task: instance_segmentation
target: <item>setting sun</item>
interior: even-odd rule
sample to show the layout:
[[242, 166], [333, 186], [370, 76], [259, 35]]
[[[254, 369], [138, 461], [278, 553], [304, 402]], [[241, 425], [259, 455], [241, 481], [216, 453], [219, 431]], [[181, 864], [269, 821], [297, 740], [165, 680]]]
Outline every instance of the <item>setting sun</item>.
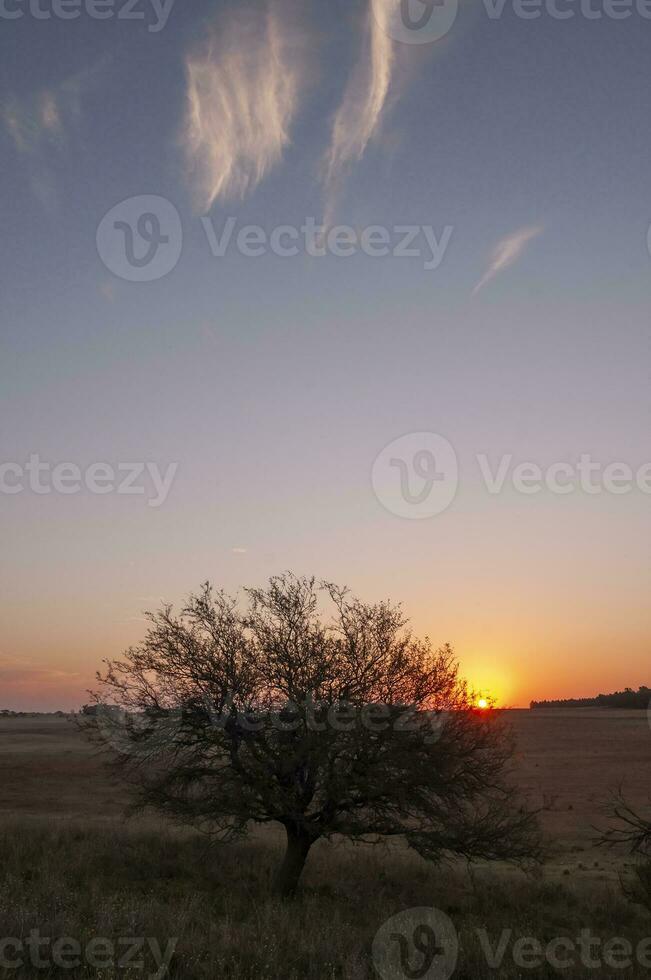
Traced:
[[488, 701], [484, 698], [480, 698], [477, 703], [478, 708], [483, 710], [487, 708], [488, 706]]

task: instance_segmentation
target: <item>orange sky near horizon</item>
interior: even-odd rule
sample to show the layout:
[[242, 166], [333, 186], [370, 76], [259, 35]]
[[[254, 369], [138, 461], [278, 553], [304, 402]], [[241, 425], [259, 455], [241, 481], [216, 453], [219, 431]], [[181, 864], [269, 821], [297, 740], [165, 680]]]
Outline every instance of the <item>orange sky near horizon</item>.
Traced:
[[364, 601], [399, 600], [416, 634], [429, 636], [434, 647], [449, 643], [458, 655], [462, 673], [477, 690], [492, 696], [503, 706], [527, 706], [531, 700], [592, 696], [651, 683], [649, 649], [651, 630], [648, 614], [648, 513], [646, 500], [629, 497], [523, 498], [512, 493], [493, 498], [471, 483], [461, 490], [453, 507], [431, 521], [404, 521], [382, 511], [368, 488], [368, 473], [361, 470], [340, 498], [323, 496], [316, 511], [281, 481], [265, 489], [274, 495], [274, 510], [256, 512], [255, 532], [251, 523], [252, 506], [261, 501], [253, 492], [239, 502], [242, 514], [225, 522], [212, 486], [191, 481], [159, 511], [133, 505], [136, 498], [99, 498], [105, 517], [97, 519], [98, 501], [59, 497], [7, 498], [7, 505], [30, 510], [31, 523], [7, 523], [4, 544], [15, 559], [0, 569], [0, 589], [4, 606], [0, 654], [0, 708], [70, 710], [85, 702], [103, 658], [115, 658], [142, 638], [145, 627], [142, 612], [170, 600], [176, 607], [207, 578], [232, 594], [245, 585], [260, 585], [284, 569], [345, 584]]
[[[531, 700], [582, 697], [650, 684], [647, 637], [641, 617], [616, 636], [607, 628], [607, 617], [595, 610], [592, 621], [579, 614], [573, 623], [545, 622], [536, 624], [522, 611], [512, 615], [508, 628], [501, 625], [501, 610], [493, 609], [494, 619], [481, 612], [459, 617], [455, 636], [455, 610], [433, 623], [427, 609], [404, 604], [415, 632], [429, 635], [436, 646], [450, 641], [459, 659], [461, 672], [478, 694], [489, 695], [502, 707], [527, 707]], [[137, 644], [147, 626], [141, 616], [142, 608], [157, 608], [158, 602], [148, 602], [124, 609], [124, 618], [115, 620], [108, 602], [100, 612], [80, 612], [72, 623], [68, 622], [65, 607], [53, 601], [39, 622], [25, 621], [14, 624], [14, 643], [28, 653], [12, 657], [0, 652], [0, 709], [27, 710], [74, 710], [88, 700], [87, 690], [94, 687], [94, 676], [103, 658], [117, 658], [130, 644]], [[59, 637], [66, 632], [69, 640], [65, 654], [59, 653]]]

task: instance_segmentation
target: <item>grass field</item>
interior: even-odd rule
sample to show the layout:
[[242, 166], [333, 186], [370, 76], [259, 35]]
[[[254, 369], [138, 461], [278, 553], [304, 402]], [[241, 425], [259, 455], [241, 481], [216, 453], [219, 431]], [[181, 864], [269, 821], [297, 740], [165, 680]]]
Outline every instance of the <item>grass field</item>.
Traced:
[[[0, 719], [0, 939], [26, 940], [33, 929], [43, 939], [41, 967], [26, 952], [8, 948], [11, 961], [21, 956], [21, 967], [0, 965], [0, 977], [99, 976], [143, 977], [164, 974], [167, 951], [170, 955], [168, 975], [177, 978], [343, 978], [390, 977], [447, 978], [450, 964], [413, 953], [411, 973], [385, 959], [374, 937], [387, 918], [411, 908], [435, 908], [450, 917], [458, 936], [459, 954], [453, 977], [643, 977], [651, 968], [651, 909], [628, 900], [621, 887], [634, 877], [634, 864], [626, 854], [606, 852], [593, 845], [600, 804], [609, 789], [624, 780], [631, 801], [644, 810], [651, 792], [651, 734], [645, 712], [574, 709], [510, 713], [519, 743], [518, 772], [521, 785], [541, 811], [548, 857], [539, 877], [529, 877], [508, 867], [487, 865], [432, 867], [402, 846], [368, 848], [339, 842], [317, 844], [311, 851], [298, 898], [285, 906], [267, 897], [271, 873], [281, 853], [281, 837], [268, 830], [233, 848], [208, 849], [203, 838], [171, 828], [155, 817], [123, 818], [125, 799], [121, 788], [113, 784], [96, 754], [69, 721], [52, 717]], [[559, 970], [534, 945], [516, 946], [523, 937], [532, 937], [544, 950], [550, 941], [567, 937], [576, 943], [573, 952], [564, 946], [561, 957], [571, 965]], [[55, 938], [71, 937], [82, 950], [78, 964], [74, 951], [51, 955]], [[600, 941], [589, 948], [576, 942], [583, 928]], [[129, 937], [145, 939], [143, 954], [128, 945]], [[88, 944], [101, 938], [110, 941], [90, 956]], [[610, 943], [617, 936], [629, 942], [632, 953]], [[488, 962], [502, 939], [504, 958]], [[131, 951], [132, 964], [118, 964]]]

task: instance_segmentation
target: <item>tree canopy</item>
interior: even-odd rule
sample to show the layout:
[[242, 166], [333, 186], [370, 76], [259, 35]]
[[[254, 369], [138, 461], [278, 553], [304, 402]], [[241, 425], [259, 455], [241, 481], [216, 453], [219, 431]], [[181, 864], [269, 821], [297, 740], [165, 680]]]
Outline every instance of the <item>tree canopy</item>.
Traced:
[[449, 645], [433, 650], [428, 638], [414, 637], [399, 606], [390, 602], [364, 603], [339, 586], [286, 573], [272, 578], [265, 588], [245, 589], [243, 603], [206, 583], [176, 615], [170, 605], [148, 615], [149, 627], [142, 642], [107, 664], [94, 697], [100, 708], [84, 722], [102, 742], [112, 748], [118, 768], [133, 786], [139, 806], [152, 806], [179, 821], [198, 826], [222, 842], [245, 835], [251, 824], [279, 823], [286, 829], [287, 849], [273, 886], [284, 897], [294, 892], [311, 845], [319, 839], [340, 835], [367, 843], [399, 835], [423, 857], [436, 861], [448, 856], [525, 861], [539, 856], [538, 822], [512, 787], [511, 768], [514, 745], [508, 728], [496, 710], [478, 710]]

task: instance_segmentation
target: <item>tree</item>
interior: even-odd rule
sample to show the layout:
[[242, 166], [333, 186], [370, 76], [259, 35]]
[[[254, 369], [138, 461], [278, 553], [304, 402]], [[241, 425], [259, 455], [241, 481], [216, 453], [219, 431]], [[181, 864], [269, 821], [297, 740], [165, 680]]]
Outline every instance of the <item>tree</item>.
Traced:
[[600, 846], [614, 847], [622, 844], [634, 858], [638, 858], [632, 870], [632, 877], [627, 882], [622, 878], [621, 883], [625, 896], [634, 903], [645, 905], [651, 912], [651, 820], [644, 817], [632, 807], [625, 796], [621, 785], [612, 795], [605, 807], [606, 813], [611, 822], [601, 833], [596, 842]]
[[601, 834], [597, 843], [609, 847], [620, 845], [625, 846], [631, 854], [651, 858], [651, 820], [644, 818], [630, 805], [625, 796], [621, 785], [612, 795], [606, 806], [606, 812], [612, 823]]
[[509, 778], [514, 742], [497, 711], [478, 711], [449, 646], [436, 650], [410, 632], [399, 606], [386, 602], [365, 605], [343, 588], [287, 574], [272, 578], [265, 589], [246, 589], [246, 606], [206, 583], [176, 617], [170, 605], [148, 616], [150, 626], [141, 644], [107, 665], [94, 700], [118, 705], [88, 720], [96, 737], [114, 748], [118, 767], [135, 789], [137, 801], [227, 841], [243, 836], [251, 824], [280, 823], [286, 831], [286, 853], [274, 881], [275, 894], [292, 896], [313, 842], [336, 835], [373, 843], [384, 837], [401, 836], [424, 857], [435, 861], [455, 853], [470, 858], [526, 860], [538, 857], [539, 839], [536, 817], [519, 800]]

